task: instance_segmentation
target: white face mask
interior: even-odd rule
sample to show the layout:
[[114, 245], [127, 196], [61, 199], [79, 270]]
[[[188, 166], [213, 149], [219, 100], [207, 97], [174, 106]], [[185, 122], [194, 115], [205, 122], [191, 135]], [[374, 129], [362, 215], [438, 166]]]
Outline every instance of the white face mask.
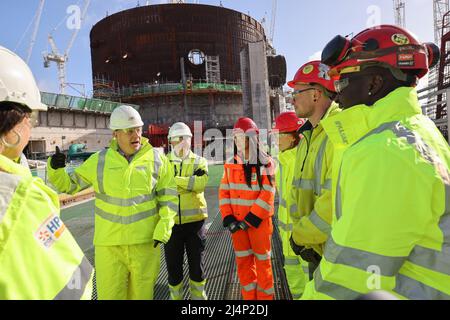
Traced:
[[191, 147], [191, 138], [189, 137], [183, 137], [182, 141], [175, 146], [171, 145], [171, 148], [175, 155], [179, 158], [185, 159], [189, 154]]

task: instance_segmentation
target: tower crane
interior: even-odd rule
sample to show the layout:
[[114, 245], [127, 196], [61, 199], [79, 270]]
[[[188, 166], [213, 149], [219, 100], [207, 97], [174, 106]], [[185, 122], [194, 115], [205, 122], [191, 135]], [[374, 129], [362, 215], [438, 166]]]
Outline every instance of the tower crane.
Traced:
[[36, 41], [37, 34], [39, 27], [42, 14], [45, 2], [45, 0], [40, 0], [40, 2], [35, 18], [35, 24], [31, 39], [26, 58], [26, 62], [28, 63], [31, 57], [34, 45]]
[[271, 23], [269, 33], [269, 38], [271, 43], [273, 44], [274, 35], [275, 29], [276, 20], [277, 6], [277, 0], [273, 0], [272, 3], [272, 10]]
[[395, 24], [399, 26], [404, 28], [406, 25], [406, 16], [405, 14], [406, 0], [393, 0], [394, 9], [395, 17]]
[[44, 67], [46, 68], [50, 67], [50, 63], [53, 62], [57, 63], [59, 85], [61, 94], [65, 94], [65, 89], [68, 85], [66, 81], [66, 64], [69, 58], [69, 54], [72, 47], [78, 34], [85, 17], [88, 8], [91, 0], [85, 0], [83, 9], [81, 15], [80, 20], [81, 18], [80, 28], [75, 28], [67, 47], [64, 53], [60, 54], [53, 37], [51, 33], [49, 34], [48, 39], [49, 43], [51, 47], [51, 53], [44, 54]]

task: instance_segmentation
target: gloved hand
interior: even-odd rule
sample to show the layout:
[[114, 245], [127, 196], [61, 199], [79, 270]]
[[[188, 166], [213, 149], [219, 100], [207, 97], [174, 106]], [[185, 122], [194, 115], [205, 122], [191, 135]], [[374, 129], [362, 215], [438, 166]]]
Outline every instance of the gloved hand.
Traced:
[[61, 152], [58, 146], [56, 146], [56, 153], [53, 155], [52, 155], [50, 163], [52, 168], [55, 169], [64, 168], [66, 165], [66, 157], [64, 153], [61, 153]]
[[156, 248], [159, 244], [163, 243], [162, 242], [158, 240], [154, 240], [154, 244], [153, 247]]
[[301, 256], [302, 259], [308, 262], [316, 264], [320, 264], [321, 256], [315, 252], [313, 248], [307, 248], [303, 246], [297, 245], [291, 235], [290, 242], [291, 247], [295, 254]]
[[299, 256], [301, 254], [302, 250], [306, 249], [305, 248], [304, 246], [300, 246], [295, 243], [292, 236], [290, 238], [290, 245], [295, 254]]
[[245, 230], [249, 229], [249, 225], [243, 221], [242, 221], [240, 222], [239, 223], [239, 227], [240, 229], [245, 231]]
[[233, 234], [238, 231], [241, 230], [240, 223], [241, 222], [234, 222], [230, 223], [228, 227], [227, 227], [229, 231]]
[[200, 169], [195, 170], [193, 174], [194, 176], [198, 176], [200, 177], [205, 175], [206, 173], [206, 171], [202, 169], [198, 168]]
[[304, 260], [315, 265], [319, 265], [320, 261], [321, 261], [321, 257], [314, 249], [310, 248], [303, 250], [300, 255], [302, 258]]

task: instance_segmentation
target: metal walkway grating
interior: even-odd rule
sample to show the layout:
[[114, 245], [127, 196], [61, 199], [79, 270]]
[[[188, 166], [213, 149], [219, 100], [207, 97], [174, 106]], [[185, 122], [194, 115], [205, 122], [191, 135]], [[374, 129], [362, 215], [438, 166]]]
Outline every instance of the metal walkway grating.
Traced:
[[[237, 277], [236, 270], [235, 258], [230, 235], [228, 231], [222, 227], [221, 217], [214, 203], [218, 202], [216, 193], [218, 189], [211, 188], [208, 193], [210, 198], [211, 205], [211, 209], [215, 211], [215, 214], [210, 213], [210, 216], [206, 222], [207, 227], [209, 226], [206, 236], [205, 268], [207, 279], [206, 292], [209, 300], [241, 300], [240, 285]], [[275, 300], [282, 300], [291, 299], [283, 268], [283, 259], [281, 243], [278, 232], [276, 215], [273, 220], [274, 224], [274, 232], [272, 242], [272, 265], [274, 278]], [[84, 250], [85, 254], [94, 267], [94, 249], [92, 245], [93, 229], [93, 218], [80, 217], [74, 214], [72, 219], [67, 222], [68, 227], [76, 238], [79, 244]], [[163, 249], [161, 249], [161, 267], [155, 287], [155, 300], [165, 300], [169, 299], [169, 292], [167, 282], [167, 272]], [[186, 256], [185, 255], [184, 272], [184, 299], [190, 299], [189, 286], [188, 266]], [[92, 200], [87, 208], [86, 204], [78, 206], [77, 210], [81, 210], [86, 216], [90, 216], [90, 213], [93, 206]], [[97, 300], [97, 295], [94, 276], [94, 282], [93, 299]], [[71, 212], [66, 212], [66, 217], [72, 217], [68, 214]]]

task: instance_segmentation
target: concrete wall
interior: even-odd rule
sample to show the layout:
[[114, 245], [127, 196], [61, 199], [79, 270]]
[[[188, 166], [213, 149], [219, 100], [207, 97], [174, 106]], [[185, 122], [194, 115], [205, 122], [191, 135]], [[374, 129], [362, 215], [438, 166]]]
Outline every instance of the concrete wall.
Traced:
[[188, 123], [193, 123], [193, 121], [203, 121], [205, 128], [218, 127], [232, 127], [237, 119], [243, 116], [242, 97], [240, 94], [201, 94], [203, 95], [171, 96], [163, 96], [151, 98], [139, 101], [141, 115], [145, 124], [171, 124], [181, 121]]
[[66, 110], [62, 111], [56, 110], [49, 110], [49, 112], [40, 112], [40, 122], [39, 126], [33, 129], [30, 141], [29, 151], [39, 156], [43, 153], [50, 154], [54, 152], [55, 146], [59, 146], [63, 150], [67, 150], [72, 143], [82, 143], [87, 145], [86, 151], [97, 151], [102, 149], [109, 145], [112, 137], [112, 132], [107, 127], [109, 123], [109, 115], [74, 112]]
[[270, 92], [268, 80], [267, 62], [266, 51], [266, 46], [265, 42], [259, 42], [255, 43], [250, 43], [241, 51], [241, 68], [243, 91], [244, 111], [247, 116], [253, 119], [260, 129], [270, 129], [272, 124], [272, 119], [270, 107]]

